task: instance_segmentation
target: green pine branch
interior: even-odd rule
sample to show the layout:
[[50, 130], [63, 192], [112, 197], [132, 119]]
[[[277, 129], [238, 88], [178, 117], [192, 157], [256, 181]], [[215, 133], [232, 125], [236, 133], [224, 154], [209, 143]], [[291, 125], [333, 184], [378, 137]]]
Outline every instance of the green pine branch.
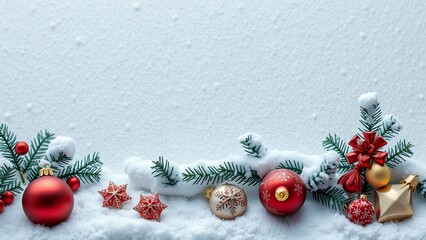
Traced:
[[45, 131], [41, 131], [37, 134], [36, 138], [33, 139], [30, 144], [30, 148], [29, 152], [25, 157], [23, 169], [22, 168], [23, 173], [27, 172], [31, 167], [37, 164], [37, 160], [41, 159], [45, 154], [51, 141], [53, 140], [55, 136], [51, 133], [46, 130]]
[[426, 198], [426, 180], [424, 180], [420, 182], [416, 188], [416, 193], [420, 194], [421, 195], [425, 198]]
[[265, 150], [262, 149], [263, 145], [262, 144], [258, 145], [259, 144], [253, 144], [252, 139], [252, 135], [250, 134], [248, 134], [244, 140], [240, 141], [244, 150], [247, 154], [248, 155], [253, 157], [260, 158], [262, 157], [264, 153], [263, 151], [268, 151], [266, 147]]
[[[400, 129], [399, 128], [395, 129], [392, 124], [388, 124], [384, 122], [382, 122], [382, 125], [380, 129], [380, 134], [384, 139], [388, 141], [395, 137], [400, 131]], [[391, 120], [393, 120], [393, 115], [390, 116]]]
[[295, 172], [300, 175], [302, 172], [304, 166], [303, 163], [298, 162], [293, 160], [285, 160], [284, 162], [279, 164], [278, 169], [287, 169]]
[[5, 124], [1, 124], [0, 127], [0, 150], [2, 153], [3, 157], [10, 161], [18, 172], [22, 182], [25, 183], [23, 172], [21, 166], [23, 162], [23, 158], [16, 153], [14, 148], [17, 142], [17, 139], [13, 132], [11, 132]]
[[19, 182], [17, 182], [15, 178], [16, 170], [12, 167], [6, 166], [8, 165], [2, 165], [4, 166], [0, 166], [0, 195], [4, 193], [6, 191], [11, 191], [16, 195], [20, 193], [23, 189], [21, 187]]
[[155, 174], [154, 177], [158, 177], [160, 176], [166, 180], [167, 181], [162, 183], [166, 185], [172, 186], [176, 185], [179, 181], [177, 172], [175, 175], [174, 171], [174, 167], [170, 168], [170, 164], [168, 160], [164, 160], [163, 157], [160, 156], [158, 161], [152, 161], [154, 165], [154, 166], [151, 167], [152, 171], [153, 169], [152, 174]]
[[262, 179], [258, 176], [257, 171], [250, 169], [250, 176], [248, 176], [247, 171], [245, 167], [241, 165], [237, 165], [231, 162], [225, 162], [218, 166], [212, 166], [204, 167], [200, 166], [193, 168], [188, 167], [182, 175], [184, 182], [189, 182], [193, 181], [194, 185], [206, 183], [207, 185], [212, 184], [221, 183], [227, 181], [234, 181], [240, 184], [252, 186], [256, 185], [260, 183]]
[[400, 140], [394, 147], [387, 150], [388, 154], [386, 165], [390, 167], [390, 168], [394, 168], [399, 164], [406, 161], [407, 158], [411, 158], [412, 154], [413, 156], [412, 148], [414, 145], [409, 142], [406, 142], [406, 140]]
[[101, 163], [99, 153], [96, 152], [91, 155], [87, 155], [83, 160], [78, 161], [71, 165], [69, 165], [61, 170], [56, 174], [57, 177], [66, 180], [72, 176], [78, 177], [83, 183], [90, 183], [99, 182], [100, 180], [102, 161]]
[[330, 133], [322, 143], [324, 149], [330, 151], [334, 151], [338, 153], [340, 157], [340, 164], [337, 170], [337, 172], [342, 173], [348, 172], [351, 168], [350, 164], [347, 162], [346, 155], [349, 151], [349, 146], [339, 137], [336, 134], [332, 135]]
[[[72, 160], [72, 158], [67, 156], [62, 152], [60, 152], [58, 156], [59, 157], [56, 157], [50, 154], [49, 156], [45, 156], [44, 159], [45, 160], [49, 162], [54, 173], [56, 175], [61, 172], [64, 168], [68, 166]], [[27, 181], [31, 182], [37, 178], [39, 177], [39, 172], [41, 168], [38, 164], [34, 164], [29, 170], [26, 175]]]
[[361, 119], [359, 120], [363, 127], [358, 129], [362, 132], [375, 132], [379, 131], [382, 121], [382, 112], [380, 107], [380, 103], [376, 104], [378, 105], [373, 106], [374, 113], [371, 115], [366, 108], [362, 107], [360, 107], [360, 111]]
[[351, 198], [348, 198], [346, 193], [344, 190], [334, 187], [331, 186], [326, 189], [312, 192], [312, 196], [314, 200], [320, 203], [325, 206], [336, 210], [345, 211], [348, 205], [352, 200]]

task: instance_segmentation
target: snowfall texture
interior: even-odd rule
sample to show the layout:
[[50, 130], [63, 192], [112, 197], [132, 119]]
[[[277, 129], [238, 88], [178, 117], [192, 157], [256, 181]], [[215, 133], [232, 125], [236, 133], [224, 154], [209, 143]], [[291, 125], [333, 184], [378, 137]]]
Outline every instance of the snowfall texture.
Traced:
[[[160, 156], [171, 161], [180, 173], [184, 167], [200, 164], [215, 164], [225, 160], [239, 162], [266, 172], [276, 164], [272, 157], [294, 156], [305, 162], [305, 183], [321, 161], [334, 158], [323, 150], [320, 142], [330, 133], [337, 133], [347, 141], [357, 132], [359, 112], [354, 100], [362, 93], [372, 91], [379, 92], [383, 112], [391, 112], [398, 116], [384, 116], [382, 120], [396, 129], [404, 125], [404, 131], [397, 137], [408, 139], [415, 145], [413, 158], [393, 171], [392, 183], [397, 183], [405, 173], [419, 173], [424, 180], [426, 152], [426, 103], [426, 49], [425, 44], [426, 4], [424, 0], [382, 2], [376, 1], [290, 1], [168, 1], [30, 0], [30, 1], [0, 1], [0, 82], [3, 90], [0, 96], [0, 122], [8, 125], [24, 141], [28, 141], [37, 130], [44, 129], [75, 139], [75, 144], [67, 140], [52, 143], [49, 151], [53, 154], [63, 150], [80, 160], [88, 152], [99, 152], [104, 163], [100, 183], [84, 185], [76, 192], [74, 210], [67, 221], [51, 228], [32, 224], [26, 217], [21, 206], [21, 194], [0, 215], [0, 240], [45, 239], [85, 239], [89, 240], [124, 239], [335, 239], [396, 239], [411, 240], [426, 239], [426, 200], [414, 193], [414, 217], [398, 223], [373, 224], [363, 227], [350, 223], [343, 214], [322, 206], [308, 197], [303, 207], [291, 217], [278, 217], [267, 213], [258, 200], [258, 186], [244, 187], [248, 195], [248, 208], [246, 214], [231, 221], [222, 221], [212, 214], [200, 187], [188, 183], [190, 189], [185, 188], [183, 180], [169, 190], [152, 177], [150, 164]], [[163, 211], [160, 222], [143, 220], [133, 208], [138, 202], [139, 194], [152, 194], [151, 190], [163, 192], [159, 197], [169, 207]], [[109, 181], [128, 185], [128, 193], [133, 199], [124, 204], [122, 210], [101, 207], [103, 199], [97, 192], [108, 186]], [[261, 158], [245, 156], [235, 138], [248, 131], [258, 133], [269, 147]], [[369, 106], [377, 96], [373, 94], [360, 100], [360, 105]]]

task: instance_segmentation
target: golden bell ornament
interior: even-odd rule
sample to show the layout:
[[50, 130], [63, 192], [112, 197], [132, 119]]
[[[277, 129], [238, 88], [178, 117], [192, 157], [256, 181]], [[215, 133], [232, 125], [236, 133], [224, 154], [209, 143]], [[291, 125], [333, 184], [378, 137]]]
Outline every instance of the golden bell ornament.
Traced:
[[370, 168], [367, 169], [365, 173], [366, 181], [373, 187], [377, 189], [385, 186], [390, 182], [391, 178], [391, 171], [389, 167], [385, 165], [381, 165], [376, 163], [373, 163]]
[[388, 221], [401, 221], [413, 215], [412, 193], [416, 188], [419, 183], [419, 179], [417, 175], [410, 175], [407, 177], [398, 184], [389, 185], [375, 190], [375, 201], [376, 217], [378, 222], [382, 223]]
[[245, 193], [243, 189], [237, 186], [230, 184], [225, 183], [214, 188], [208, 188], [205, 193], [205, 196], [209, 201], [210, 208], [214, 215], [224, 220], [231, 220], [235, 218], [244, 214], [247, 208], [247, 198]]

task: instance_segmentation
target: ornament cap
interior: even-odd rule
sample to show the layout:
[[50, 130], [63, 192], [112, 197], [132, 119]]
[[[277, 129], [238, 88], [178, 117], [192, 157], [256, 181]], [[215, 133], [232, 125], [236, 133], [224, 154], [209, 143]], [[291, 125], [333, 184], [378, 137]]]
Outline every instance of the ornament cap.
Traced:
[[205, 195], [204, 195], [207, 200], [210, 200], [212, 192], [214, 189], [213, 187], [208, 187], [205, 191]]
[[408, 186], [409, 190], [414, 191], [419, 183], [420, 181], [418, 175], [412, 174], [411, 174], [401, 181], [400, 183], [405, 186]]
[[361, 194], [359, 197], [359, 199], [368, 200], [368, 198], [366, 194]]
[[289, 197], [289, 193], [286, 187], [282, 186], [278, 187], [275, 191], [275, 198], [279, 201], [286, 201], [288, 198]]
[[53, 176], [53, 172], [49, 165], [47, 164], [45, 165], [44, 165], [42, 169], [39, 171], [39, 175], [40, 177], [45, 176]]

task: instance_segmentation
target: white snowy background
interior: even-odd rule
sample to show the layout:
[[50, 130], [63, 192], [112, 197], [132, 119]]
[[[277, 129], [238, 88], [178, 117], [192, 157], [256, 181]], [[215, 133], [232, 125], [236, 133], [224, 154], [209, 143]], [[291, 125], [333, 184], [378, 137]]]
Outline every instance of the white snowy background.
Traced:
[[0, 215], [0, 239], [223, 239], [293, 239], [310, 236], [319, 239], [425, 239], [426, 200], [415, 196], [415, 217], [400, 223], [372, 224], [364, 228], [348, 222], [343, 215], [321, 206], [309, 199], [298, 213], [286, 218], [272, 216], [265, 211], [259, 202], [255, 189], [249, 189], [249, 208], [247, 213], [234, 221], [222, 221], [213, 216], [202, 196], [191, 198], [160, 196], [169, 207], [164, 212], [160, 223], [142, 220], [132, 209], [142, 191], [129, 185], [129, 193], [134, 199], [120, 211], [100, 207], [103, 199], [96, 193], [112, 180], [119, 184], [130, 183], [124, 172], [124, 160], [133, 156], [154, 160], [160, 155], [178, 163], [190, 163], [202, 159], [215, 160], [242, 153], [236, 137], [248, 131], [259, 133], [267, 145], [277, 149], [297, 151], [306, 154], [324, 154], [320, 143], [328, 133], [336, 133], [348, 140], [357, 132], [359, 114], [357, 100], [360, 94], [371, 91], [378, 92], [383, 112], [395, 114], [406, 127], [398, 138], [406, 138], [415, 144], [413, 160], [424, 161], [426, 157], [425, 126], [426, 112], [426, 1], [419, 1], [284, 1], [112, 1], [0, 1], [0, 122], [8, 124], [21, 140], [30, 141], [40, 129], [47, 129], [57, 134], [74, 138], [77, 144], [77, 160], [92, 151], [99, 151], [105, 164], [101, 183], [82, 187], [75, 197], [75, 208], [68, 221], [51, 229], [31, 224], [23, 213], [19, 198]]

